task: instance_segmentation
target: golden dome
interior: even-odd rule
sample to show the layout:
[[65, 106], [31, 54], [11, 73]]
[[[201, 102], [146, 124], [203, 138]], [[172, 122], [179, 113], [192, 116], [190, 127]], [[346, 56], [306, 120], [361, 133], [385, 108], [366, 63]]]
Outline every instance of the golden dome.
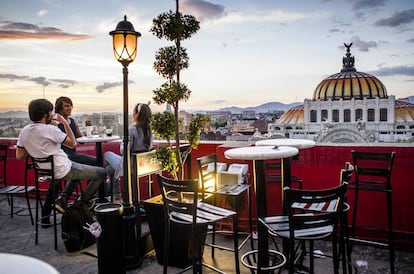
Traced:
[[343, 67], [340, 72], [332, 75], [322, 80], [316, 88], [313, 94], [312, 100], [338, 100], [340, 99], [349, 100], [353, 98], [358, 99], [368, 98], [370, 99], [378, 97], [381, 98], [387, 98], [387, 92], [385, 87], [379, 79], [369, 74], [357, 71], [354, 66], [354, 57], [349, 53], [352, 43], [348, 45], [344, 44], [347, 49], [346, 55], [343, 59]]

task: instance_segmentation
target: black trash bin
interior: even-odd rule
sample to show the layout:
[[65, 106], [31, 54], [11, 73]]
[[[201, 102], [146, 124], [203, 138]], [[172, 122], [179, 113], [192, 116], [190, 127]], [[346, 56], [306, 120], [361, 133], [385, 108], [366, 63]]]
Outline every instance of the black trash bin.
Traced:
[[97, 239], [98, 267], [98, 274], [125, 274], [123, 247], [123, 242], [121, 205], [114, 203], [106, 203], [96, 207], [95, 210], [96, 217], [101, 227], [102, 231], [101, 235]]

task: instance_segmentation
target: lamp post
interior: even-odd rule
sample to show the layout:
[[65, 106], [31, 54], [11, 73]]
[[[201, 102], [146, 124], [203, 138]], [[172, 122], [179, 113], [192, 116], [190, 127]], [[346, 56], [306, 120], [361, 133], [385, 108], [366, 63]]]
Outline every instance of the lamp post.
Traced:
[[142, 262], [137, 246], [139, 235], [137, 235], [136, 218], [136, 210], [132, 200], [132, 193], [130, 171], [130, 152], [129, 145], [128, 122], [128, 67], [129, 63], [133, 62], [136, 57], [138, 44], [137, 41], [141, 34], [135, 31], [133, 26], [127, 19], [125, 14], [124, 20], [118, 23], [115, 30], [109, 33], [113, 38], [113, 48], [115, 59], [121, 63], [123, 67], [123, 136], [123, 182], [124, 186], [123, 193], [123, 239], [124, 255], [125, 269], [132, 269], [140, 266]]

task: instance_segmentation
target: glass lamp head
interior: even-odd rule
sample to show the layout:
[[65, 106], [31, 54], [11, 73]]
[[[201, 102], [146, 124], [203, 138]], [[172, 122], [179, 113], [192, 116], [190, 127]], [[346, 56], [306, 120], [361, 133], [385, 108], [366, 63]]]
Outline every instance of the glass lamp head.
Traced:
[[137, 38], [141, 36], [140, 32], [136, 32], [133, 26], [127, 19], [126, 14], [123, 21], [119, 22], [115, 30], [114, 30], [109, 33], [113, 38], [113, 48], [115, 59], [117, 60], [125, 66], [134, 61], [136, 57], [137, 53], [138, 43]]

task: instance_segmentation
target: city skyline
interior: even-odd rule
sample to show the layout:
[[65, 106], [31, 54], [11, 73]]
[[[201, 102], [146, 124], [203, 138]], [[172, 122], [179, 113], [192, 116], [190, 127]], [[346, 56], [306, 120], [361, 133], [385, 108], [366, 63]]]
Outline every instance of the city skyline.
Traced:
[[[180, 110], [192, 110], [197, 109], [212, 110], [232, 106], [246, 107], [255, 106], [268, 102], [281, 102], [287, 104], [310, 98], [316, 85], [327, 76], [340, 71], [345, 50], [342, 43], [354, 43], [350, 51], [356, 58], [355, 64], [358, 71], [370, 73], [382, 80], [390, 95], [401, 98], [413, 95], [414, 65], [414, 9], [410, 0], [389, 1], [385, 0], [257, 1], [217, 1], [187, 0], [179, 2], [181, 12], [194, 15], [201, 23], [199, 32], [181, 44], [187, 48], [190, 59], [190, 68], [182, 72], [182, 80], [192, 91], [189, 101], [181, 104]], [[114, 59], [112, 51], [112, 39], [108, 34], [126, 14], [128, 19], [141, 34], [137, 59], [129, 65], [129, 95], [130, 110], [135, 103], [151, 101], [152, 91], [160, 86], [164, 81], [152, 68], [155, 53], [160, 47], [171, 45], [167, 41], [159, 40], [149, 32], [152, 20], [161, 13], [175, 10], [175, 1], [103, 1], [53, 1], [5, 0], [0, 3], [0, 112], [15, 110], [26, 110], [29, 100], [44, 97], [53, 102], [60, 95], [71, 97], [74, 102], [74, 114], [108, 111], [118, 112], [122, 110], [122, 66]], [[158, 110], [165, 109], [152, 103], [151, 108]]]

